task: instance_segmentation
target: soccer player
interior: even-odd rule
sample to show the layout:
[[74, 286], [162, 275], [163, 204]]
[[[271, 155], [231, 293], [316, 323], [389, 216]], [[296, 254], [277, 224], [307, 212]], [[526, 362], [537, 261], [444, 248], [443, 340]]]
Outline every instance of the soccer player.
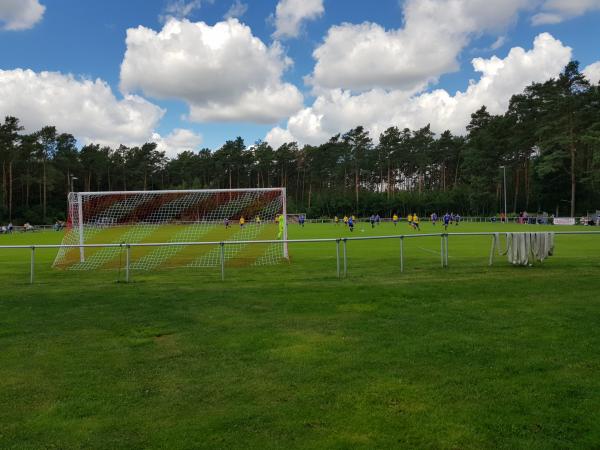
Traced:
[[461, 216], [457, 213], [455, 216], [455, 224], [457, 227], [461, 219]]
[[283, 214], [281, 214], [276, 217], [276, 221], [278, 224], [278, 233], [277, 238], [279, 239], [283, 239], [285, 226], [285, 220]]
[[245, 219], [242, 215], [239, 220], [240, 228], [243, 228], [245, 223]]
[[376, 219], [375, 220], [375, 215], [371, 215], [369, 221], [370, 219], [370, 223], [373, 229], [375, 227], [375, 223]]
[[413, 215], [413, 228], [420, 231], [419, 220], [419, 218], [415, 212]]
[[354, 226], [354, 216], [350, 216], [352, 217], [348, 218], [348, 226], [350, 230], [350, 232], [353, 232]]
[[335, 216], [334, 217], [334, 223], [337, 227], [339, 224], [339, 219], [337, 215]]
[[447, 212], [443, 217], [443, 221], [445, 230], [449, 229], [448, 228], [448, 226], [451, 220], [451, 215]]
[[409, 227], [413, 227], [413, 215], [411, 214], [409, 214], [407, 218], [408, 223]]
[[381, 219], [379, 214], [376, 214], [375, 219], [376, 224], [379, 225], [380, 223], [380, 221]]
[[305, 216], [304, 215], [300, 215], [299, 218], [299, 225], [302, 227], [304, 227], [305, 220]]
[[434, 226], [436, 225], [438, 218], [437, 214], [435, 212], [431, 214], [431, 221]]
[[394, 212], [392, 219], [394, 226], [397, 226], [398, 220], [399, 219], [397, 214], [395, 213]]
[[344, 225], [348, 225], [349, 218], [347, 218], [349, 217], [345, 215], [343, 218], [343, 221]]
[[230, 227], [230, 223], [229, 218], [226, 217], [224, 220], [224, 225], [226, 229]]
[[261, 224], [261, 220], [259, 215], [258, 215], [255, 217], [255, 221], [257, 225], [260, 225]]

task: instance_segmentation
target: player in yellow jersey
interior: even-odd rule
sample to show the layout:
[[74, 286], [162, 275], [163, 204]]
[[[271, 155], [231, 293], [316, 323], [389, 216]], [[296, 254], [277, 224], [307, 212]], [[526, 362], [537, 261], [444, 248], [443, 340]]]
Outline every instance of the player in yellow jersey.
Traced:
[[413, 215], [413, 228], [414, 228], [420, 231], [419, 220], [419, 218], [416, 213], [414, 214]]
[[258, 214], [255, 218], [255, 220], [256, 224], [260, 225], [261, 224], [261, 220], [259, 215]]
[[345, 215], [343, 218], [343, 222], [345, 226], [346, 225], [348, 224], [348, 216]]
[[243, 227], [245, 223], [245, 219], [242, 215], [239, 220], [240, 227], [243, 228]]
[[392, 217], [392, 219], [394, 226], [398, 226], [397, 225], [399, 219], [398, 215], [394, 213]]
[[407, 218], [408, 223], [409, 227], [413, 227], [413, 215], [411, 214], [409, 214]]
[[337, 215], [335, 216], [334, 217], [334, 223], [336, 226], [339, 225], [339, 219]]

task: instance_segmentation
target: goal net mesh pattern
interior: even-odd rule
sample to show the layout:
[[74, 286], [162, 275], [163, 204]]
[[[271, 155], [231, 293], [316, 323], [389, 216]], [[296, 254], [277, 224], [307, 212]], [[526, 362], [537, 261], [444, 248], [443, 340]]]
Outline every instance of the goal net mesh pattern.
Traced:
[[[237, 241], [270, 240], [283, 238], [277, 222], [280, 216], [284, 217], [285, 189], [250, 189], [246, 190], [214, 190], [70, 193], [68, 199], [69, 218], [63, 244], [73, 245], [86, 244], [109, 244], [178, 243]], [[130, 268], [145, 270], [168, 267], [210, 267], [220, 265], [221, 250], [219, 245], [134, 246], [130, 250]], [[116, 247], [60, 248], [54, 263], [54, 267], [76, 270], [90, 270], [124, 266], [125, 248]], [[224, 248], [226, 263], [234, 265], [258, 265], [275, 264], [283, 258], [286, 250], [283, 242], [267, 244], [227, 244]]]

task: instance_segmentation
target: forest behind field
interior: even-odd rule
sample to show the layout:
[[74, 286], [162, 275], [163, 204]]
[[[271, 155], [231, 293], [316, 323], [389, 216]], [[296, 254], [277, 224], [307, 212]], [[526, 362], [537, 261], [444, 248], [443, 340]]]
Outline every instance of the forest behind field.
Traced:
[[10, 221], [40, 224], [65, 219], [67, 194], [70, 190], [81, 191], [287, 187], [289, 212], [304, 212], [310, 217], [332, 216], [336, 214], [381, 215], [454, 211], [463, 215], [495, 215], [504, 210], [503, 178], [506, 173], [507, 207], [509, 214], [524, 211], [572, 216], [600, 208], [600, 86], [598, 80], [586, 80], [577, 63], [571, 61], [557, 78], [529, 85], [523, 92], [512, 96], [505, 114], [491, 115], [484, 105], [472, 113], [465, 135], [459, 136], [447, 131], [436, 135], [429, 125], [415, 130], [393, 126], [374, 137], [361, 124], [318, 145], [300, 145], [290, 141], [275, 149], [262, 140], [249, 145], [240, 138], [229, 140], [217, 150], [186, 151], [168, 159], [152, 141], [139, 146], [113, 148], [93, 143], [80, 146], [74, 136], [51, 125], [27, 134], [19, 119], [8, 114], [0, 125], [0, 160], [2, 168], [0, 195], [0, 223]]

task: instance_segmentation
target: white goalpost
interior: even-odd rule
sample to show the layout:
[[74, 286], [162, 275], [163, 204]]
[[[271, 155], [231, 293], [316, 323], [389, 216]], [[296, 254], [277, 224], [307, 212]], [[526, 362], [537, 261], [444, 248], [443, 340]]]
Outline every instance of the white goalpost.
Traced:
[[[220, 249], [212, 246], [174, 245], [152, 246], [137, 246], [127, 253], [129, 268], [148, 270], [161, 267], [208, 267], [220, 265], [222, 259], [242, 265], [255, 265], [274, 264], [288, 257], [287, 239], [286, 196], [285, 188], [256, 188], [252, 189], [224, 189], [88, 192], [70, 193], [68, 197], [68, 222], [63, 244], [79, 246], [86, 244], [137, 244], [152, 243], [233, 242]], [[54, 266], [74, 270], [93, 270], [121, 265], [122, 251], [117, 247], [101, 247], [64, 247], [60, 249], [54, 262]], [[234, 241], [281, 240], [282, 242], [259, 245], [236, 243]]]

